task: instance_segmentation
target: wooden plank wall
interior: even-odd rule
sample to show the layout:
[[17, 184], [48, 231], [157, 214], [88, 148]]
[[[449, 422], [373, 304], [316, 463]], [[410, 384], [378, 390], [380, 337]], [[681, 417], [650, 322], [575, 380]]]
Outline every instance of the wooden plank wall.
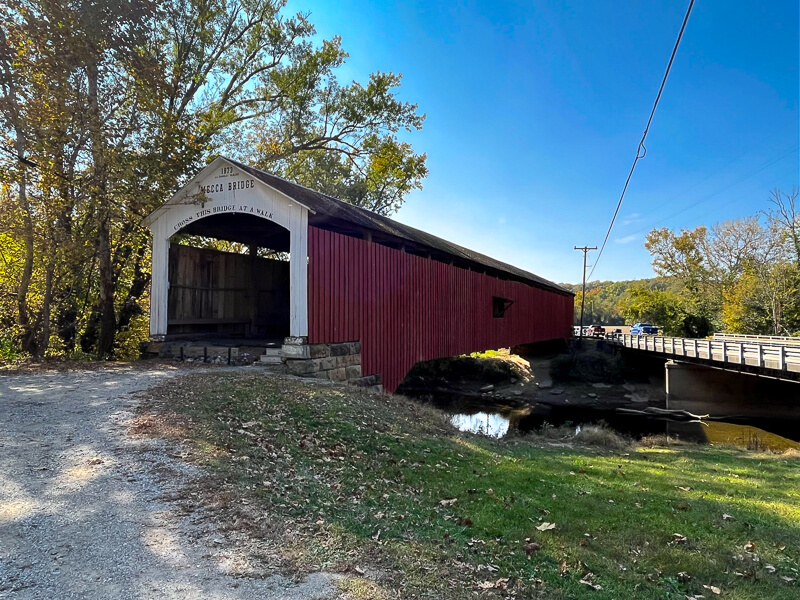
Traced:
[[[309, 343], [329, 343], [360, 340], [362, 344], [362, 371], [364, 375], [382, 372], [385, 390], [394, 391], [415, 362], [473, 352], [570, 337], [573, 318], [573, 297], [470, 271], [368, 242], [309, 226]], [[515, 301], [503, 318], [493, 318], [492, 305], [494, 295]]]
[[213, 333], [245, 335], [252, 337], [282, 336], [288, 335], [289, 319], [289, 262], [172, 244], [169, 253], [168, 333]]

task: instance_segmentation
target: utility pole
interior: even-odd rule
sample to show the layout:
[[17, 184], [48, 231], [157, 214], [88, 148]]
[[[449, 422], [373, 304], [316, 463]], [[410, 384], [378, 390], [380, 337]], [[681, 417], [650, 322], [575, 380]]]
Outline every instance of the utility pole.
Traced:
[[583, 329], [584, 307], [585, 296], [586, 278], [587, 254], [589, 250], [597, 250], [597, 247], [587, 247], [589, 246], [579, 247], [575, 246], [574, 249], [582, 251], [584, 255], [583, 260], [582, 294], [581, 301], [580, 321], [579, 338], [579, 345], [582, 345]]

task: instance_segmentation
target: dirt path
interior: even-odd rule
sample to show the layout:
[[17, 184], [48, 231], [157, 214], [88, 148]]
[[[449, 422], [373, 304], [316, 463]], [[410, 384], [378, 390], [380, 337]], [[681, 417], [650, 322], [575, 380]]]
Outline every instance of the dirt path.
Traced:
[[276, 575], [262, 579], [231, 576], [241, 560], [207, 522], [202, 524], [182, 512], [173, 499], [198, 472], [171, 455], [163, 441], [129, 435], [126, 428], [139, 402], [132, 393], [170, 378], [179, 379], [183, 371], [164, 367], [146, 370], [117, 366], [97, 370], [0, 376], [0, 599], [132, 599], [306, 600], [337, 597], [332, 577], [317, 573], [298, 583]]

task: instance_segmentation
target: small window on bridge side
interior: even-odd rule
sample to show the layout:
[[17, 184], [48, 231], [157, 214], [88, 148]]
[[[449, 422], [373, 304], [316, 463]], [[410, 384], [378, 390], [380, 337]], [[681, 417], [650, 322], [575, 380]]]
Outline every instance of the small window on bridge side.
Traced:
[[505, 313], [508, 309], [515, 301], [507, 299], [500, 297], [493, 297], [493, 318], [504, 318]]

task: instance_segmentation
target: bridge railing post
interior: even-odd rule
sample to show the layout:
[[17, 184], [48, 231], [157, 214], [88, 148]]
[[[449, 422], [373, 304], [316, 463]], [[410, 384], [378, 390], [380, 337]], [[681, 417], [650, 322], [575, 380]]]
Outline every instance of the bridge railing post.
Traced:
[[757, 366], [760, 368], [764, 367], [764, 348], [763, 346], [760, 342], [758, 345], [757, 351], [758, 349]]
[[696, 359], [698, 356], [698, 340], [695, 338], [693, 341], [693, 355]]
[[727, 362], [728, 358], [727, 353], [727, 341], [723, 340], [722, 343], [722, 362]]
[[685, 338], [681, 338], [681, 352], [682, 356], [686, 356], [686, 351]]
[[787, 368], [786, 359], [786, 346], [778, 346], [778, 370], [784, 370]]
[[743, 343], [739, 343], [738, 348], [738, 361], [740, 365], [744, 364], [744, 345]]
[[707, 340], [707, 357], [709, 360], [713, 360], [712, 349], [712, 344], [711, 340]]

